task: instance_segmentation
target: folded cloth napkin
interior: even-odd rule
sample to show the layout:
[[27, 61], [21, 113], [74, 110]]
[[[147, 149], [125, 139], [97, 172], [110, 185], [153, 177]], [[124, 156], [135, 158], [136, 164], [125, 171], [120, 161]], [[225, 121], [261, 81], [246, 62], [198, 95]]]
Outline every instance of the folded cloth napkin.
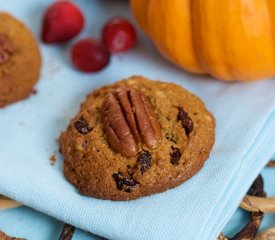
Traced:
[[[0, 135], [1, 139], [0, 150], [0, 192], [25, 204], [56, 218], [110, 239], [134, 240], [138, 239], [147, 240], [160, 239], [214, 240], [233, 213], [252, 182], [275, 152], [275, 79], [248, 84], [220, 82], [207, 77], [189, 75], [171, 65], [160, 57], [148, 40], [140, 33], [140, 43], [131, 51], [122, 55], [113, 56], [110, 66], [98, 74], [83, 74], [74, 70], [68, 62], [68, 46], [53, 47], [41, 44], [44, 63], [41, 79], [37, 87], [38, 93], [27, 100], [0, 110]], [[80, 102], [84, 100], [86, 94], [95, 88], [134, 74], [141, 74], [153, 79], [176, 82], [201, 97], [217, 119], [216, 142], [210, 157], [201, 171], [189, 181], [177, 188], [163, 193], [127, 202], [117, 202], [98, 200], [80, 195], [64, 178], [62, 172], [62, 157], [58, 153], [58, 145], [56, 141], [61, 131], [65, 129], [70, 119], [78, 110]], [[87, 15], [87, 34], [99, 32], [99, 25], [112, 15], [130, 16], [127, 2], [111, 1], [83, 1], [78, 2]], [[51, 1], [39, 1], [25, 0], [24, 3], [14, 0], [0, 2], [0, 8], [9, 11], [23, 20], [38, 35], [42, 11]], [[57, 156], [57, 162], [53, 167], [48, 160], [53, 153]]]

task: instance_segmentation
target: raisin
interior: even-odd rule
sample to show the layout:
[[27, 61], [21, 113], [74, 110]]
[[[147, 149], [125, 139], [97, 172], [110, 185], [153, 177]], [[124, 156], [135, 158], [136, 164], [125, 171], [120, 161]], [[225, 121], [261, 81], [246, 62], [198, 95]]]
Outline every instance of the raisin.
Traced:
[[123, 181], [122, 174], [120, 173], [117, 173], [113, 174], [113, 176], [114, 180], [115, 179], [118, 190], [122, 190], [123, 186]]
[[113, 177], [116, 182], [116, 183], [118, 190], [123, 190], [123, 188], [125, 192], [130, 192], [133, 190], [131, 189], [137, 188], [140, 184], [135, 179], [131, 178], [126, 178], [120, 173], [115, 173], [114, 172]]
[[138, 183], [135, 179], [131, 178], [124, 178], [124, 185], [134, 188], [138, 185]]
[[185, 110], [181, 107], [178, 107], [178, 113], [177, 117], [178, 121], [181, 121], [182, 122], [182, 126], [185, 130], [187, 137], [192, 132], [194, 127], [193, 122], [188, 113], [184, 111]]
[[150, 168], [152, 163], [152, 158], [151, 154], [147, 151], [146, 151], [142, 153], [139, 157], [137, 161], [140, 166], [140, 170], [142, 174]]
[[182, 154], [181, 153], [179, 148], [176, 148], [172, 146], [171, 149], [170, 156], [170, 160], [173, 165], [177, 165], [179, 164], [179, 160], [180, 160]]
[[74, 124], [74, 126], [80, 134], [85, 134], [83, 135], [90, 133], [88, 132], [92, 131], [92, 128], [90, 128], [88, 122], [82, 117], [78, 119]]

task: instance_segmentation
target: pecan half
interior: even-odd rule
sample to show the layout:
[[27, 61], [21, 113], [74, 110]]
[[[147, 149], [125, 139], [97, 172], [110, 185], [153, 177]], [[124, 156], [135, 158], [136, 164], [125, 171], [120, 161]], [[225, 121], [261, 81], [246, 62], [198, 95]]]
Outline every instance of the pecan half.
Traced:
[[5, 35], [0, 33], [0, 64], [7, 62], [12, 54], [13, 54], [15, 50], [14, 47], [10, 41]]
[[160, 126], [154, 111], [147, 97], [142, 93], [136, 89], [123, 87], [118, 89], [114, 92], [108, 94], [105, 98], [102, 105], [102, 119], [104, 126], [107, 140], [113, 150], [127, 157], [133, 157], [138, 151], [138, 143], [145, 143], [146, 146], [151, 149], [155, 148], [161, 136], [161, 131]]

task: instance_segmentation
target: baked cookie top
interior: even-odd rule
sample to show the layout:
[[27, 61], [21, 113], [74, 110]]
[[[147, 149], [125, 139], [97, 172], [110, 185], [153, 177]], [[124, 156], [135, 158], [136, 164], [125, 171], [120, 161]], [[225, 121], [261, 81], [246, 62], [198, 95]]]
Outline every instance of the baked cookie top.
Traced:
[[134, 76], [111, 85], [103, 87], [92, 92], [81, 106], [80, 112], [72, 119], [67, 129], [60, 137], [61, 151], [64, 156], [64, 173], [67, 179], [83, 194], [102, 199], [123, 200], [129, 200], [161, 192], [177, 186], [190, 178], [199, 171], [208, 157], [214, 142], [214, 135], [215, 121], [212, 115], [207, 111], [203, 102], [197, 97], [176, 84], [152, 81], [140, 76]]
[[27, 97], [33, 92], [33, 85], [38, 81], [41, 63], [40, 52], [36, 41], [32, 34], [24, 24], [12, 16], [7, 13], [0, 12], [0, 84], [0, 108]]

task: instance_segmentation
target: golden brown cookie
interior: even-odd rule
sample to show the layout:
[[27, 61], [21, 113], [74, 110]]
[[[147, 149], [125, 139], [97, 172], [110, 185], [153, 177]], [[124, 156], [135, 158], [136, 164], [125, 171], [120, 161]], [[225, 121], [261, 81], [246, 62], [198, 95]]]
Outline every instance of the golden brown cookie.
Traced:
[[0, 240], [25, 240], [21, 238], [19, 238], [11, 237], [6, 235], [6, 234], [1, 231], [0, 232]]
[[199, 171], [208, 157], [214, 142], [214, 135], [215, 121], [212, 115], [208, 112], [200, 99], [176, 84], [153, 81], [136, 76], [96, 90], [90, 94], [81, 106], [81, 110], [71, 121], [67, 129], [60, 137], [61, 151], [64, 156], [64, 173], [67, 179], [83, 194], [102, 199], [123, 200], [129, 200], [161, 192], [179, 185], [190, 178]]
[[0, 107], [3, 107], [11, 103], [18, 101], [27, 97], [34, 92], [33, 87], [39, 78], [39, 75], [41, 63], [41, 59], [39, 49], [37, 43], [29, 29], [18, 20], [6, 13], [0, 12], [0, 84]]

